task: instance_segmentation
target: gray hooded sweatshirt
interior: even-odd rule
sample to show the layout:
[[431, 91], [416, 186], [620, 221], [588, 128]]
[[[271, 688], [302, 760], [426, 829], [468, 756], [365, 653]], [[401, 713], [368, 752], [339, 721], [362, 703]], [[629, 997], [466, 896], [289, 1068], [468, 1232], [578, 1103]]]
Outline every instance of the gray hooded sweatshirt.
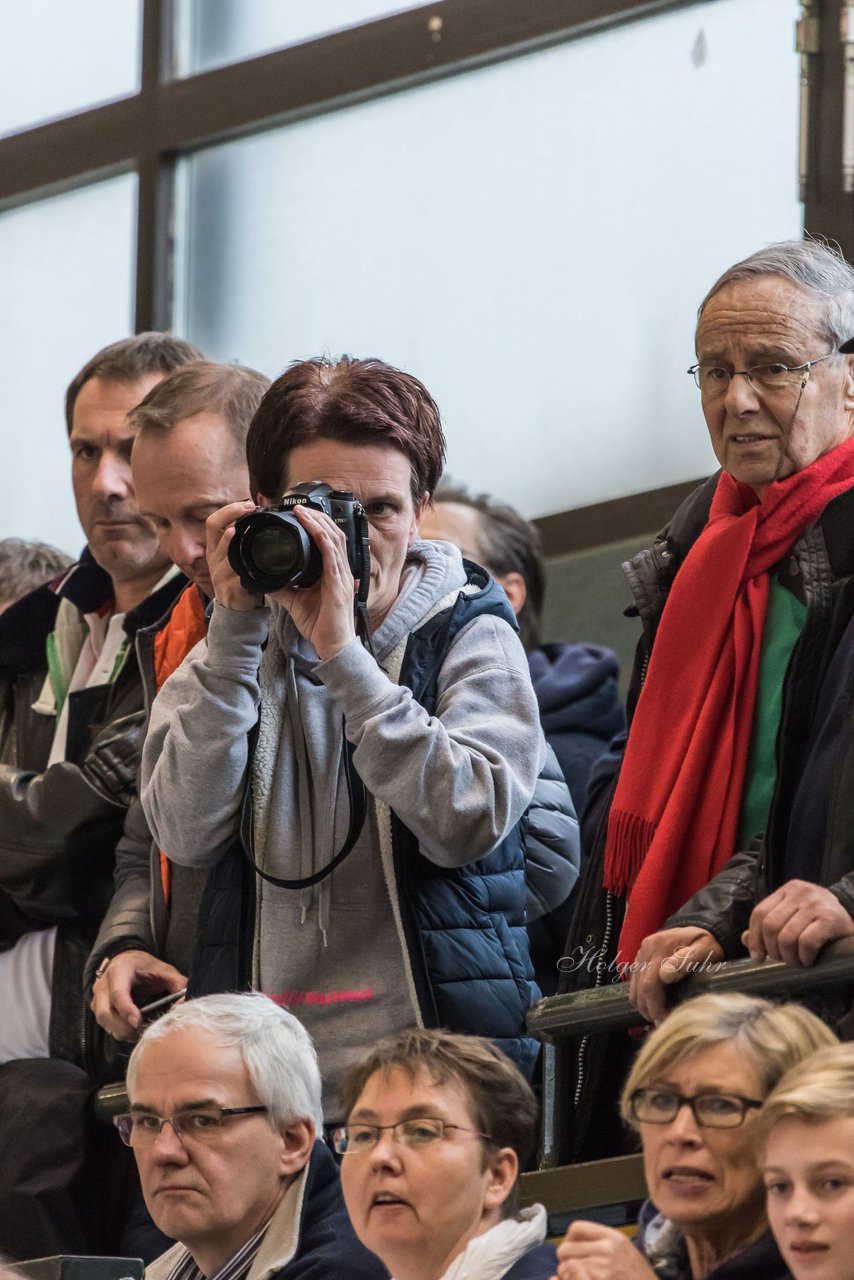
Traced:
[[153, 706], [141, 773], [141, 798], [154, 836], [178, 864], [211, 867], [237, 836], [247, 763], [247, 733], [261, 716], [251, 774], [256, 864], [279, 878], [300, 878], [325, 866], [344, 844], [350, 813], [343, 769], [343, 734], [355, 746], [354, 763], [368, 793], [368, 815], [354, 851], [330, 877], [302, 893], [272, 886], [257, 878], [254, 984], [298, 1015], [314, 1038], [325, 1082], [324, 1115], [337, 1119], [336, 1094], [343, 1072], [379, 1037], [420, 1021], [405, 945], [392, 862], [390, 815], [392, 809], [416, 837], [422, 854], [441, 867], [460, 867], [486, 854], [514, 827], [530, 801], [545, 754], [524, 648], [502, 618], [478, 617], [457, 635], [438, 676], [437, 714], [432, 718], [397, 680], [409, 634], [452, 602], [466, 582], [459, 552], [449, 544], [417, 542], [408, 555], [397, 600], [375, 635], [376, 661], [357, 640], [323, 663], [280, 605], [241, 613], [215, 605], [207, 638], [166, 682]]

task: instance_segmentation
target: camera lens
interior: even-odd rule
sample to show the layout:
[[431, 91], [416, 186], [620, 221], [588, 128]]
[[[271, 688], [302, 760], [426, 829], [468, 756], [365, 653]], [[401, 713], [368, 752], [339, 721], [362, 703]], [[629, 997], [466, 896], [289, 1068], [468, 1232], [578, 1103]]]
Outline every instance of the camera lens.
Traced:
[[293, 527], [283, 522], [275, 525], [267, 524], [252, 537], [248, 551], [254, 568], [259, 576], [284, 582], [290, 581], [299, 568], [302, 560], [302, 547]]
[[267, 509], [250, 513], [236, 522], [234, 536], [228, 550], [229, 562], [247, 590], [276, 591], [284, 587], [309, 587], [318, 580], [322, 571], [322, 558], [316, 545], [291, 512]]

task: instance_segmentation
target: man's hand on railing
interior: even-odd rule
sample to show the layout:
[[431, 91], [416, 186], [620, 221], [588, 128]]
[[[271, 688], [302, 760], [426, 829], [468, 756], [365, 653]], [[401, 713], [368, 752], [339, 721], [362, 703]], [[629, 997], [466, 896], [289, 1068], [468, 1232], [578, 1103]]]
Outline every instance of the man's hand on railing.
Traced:
[[662, 930], [646, 938], [639, 949], [631, 975], [629, 996], [632, 1003], [647, 1021], [658, 1024], [667, 1014], [670, 1007], [664, 987], [681, 981], [705, 962], [718, 962], [724, 959], [723, 949], [710, 932], [697, 927], [689, 926]]
[[807, 967], [812, 965], [822, 947], [828, 942], [854, 934], [854, 920], [836, 896], [829, 890], [809, 882], [792, 879], [760, 902], [752, 912], [748, 928], [742, 936], [742, 942], [756, 963], [768, 957], [795, 967]]

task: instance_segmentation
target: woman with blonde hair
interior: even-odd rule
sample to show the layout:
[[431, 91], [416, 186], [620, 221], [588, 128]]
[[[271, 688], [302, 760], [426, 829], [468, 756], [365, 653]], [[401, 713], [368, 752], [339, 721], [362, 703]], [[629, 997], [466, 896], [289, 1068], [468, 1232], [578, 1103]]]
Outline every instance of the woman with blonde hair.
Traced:
[[757, 1159], [757, 1115], [763, 1102], [785, 1072], [823, 1046], [837, 1042], [829, 1028], [803, 1007], [735, 994], [701, 996], [677, 1008], [650, 1035], [637, 1056], [622, 1092], [622, 1118], [640, 1135], [649, 1200], [642, 1206], [635, 1242], [613, 1229], [593, 1222], [573, 1222], [558, 1250], [560, 1280], [653, 1280], [784, 1280], [787, 1272], [767, 1225], [762, 1178]]
[[842, 1044], [818, 1051], [785, 1075], [767, 1100], [758, 1120], [758, 1132], [765, 1149], [763, 1164], [769, 1222], [779, 1248], [795, 1280], [854, 1280], [854, 1044]]

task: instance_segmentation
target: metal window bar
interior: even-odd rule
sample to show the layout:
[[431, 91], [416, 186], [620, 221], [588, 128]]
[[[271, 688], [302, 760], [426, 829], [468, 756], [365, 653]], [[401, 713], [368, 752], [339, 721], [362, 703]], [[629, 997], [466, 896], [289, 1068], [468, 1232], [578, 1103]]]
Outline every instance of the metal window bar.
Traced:
[[[562, 1053], [549, 1050], [585, 1035], [641, 1026], [644, 1021], [629, 1002], [627, 983], [616, 982], [610, 986], [542, 999], [530, 1010], [527, 1026], [546, 1045], [549, 1068], [544, 1074], [543, 1098], [544, 1114], [554, 1119], [547, 1127], [541, 1169], [523, 1175], [520, 1181], [520, 1204], [544, 1203], [549, 1215], [551, 1234], [561, 1234], [573, 1217], [590, 1216], [619, 1225], [629, 1225], [646, 1193], [641, 1155], [628, 1155], [594, 1162], [557, 1166], [553, 1157], [561, 1145], [560, 1124], [572, 1122], [570, 1110], [561, 1104], [565, 1093], [561, 1071]], [[854, 937], [830, 943], [812, 968], [793, 968], [778, 962], [729, 961], [691, 976], [671, 988], [674, 1005], [706, 993], [739, 992], [771, 998], [795, 999], [854, 983]], [[105, 1123], [128, 1107], [128, 1097], [124, 1081], [101, 1087], [92, 1102], [96, 1118]]]
[[522, 0], [447, 0], [441, 5], [427, 5], [180, 79], [174, 79], [174, 0], [144, 0], [141, 89], [139, 94], [0, 138], [0, 210], [100, 178], [136, 169], [140, 177], [137, 255], [137, 328], [170, 327], [171, 313], [172, 176], [176, 157], [206, 145], [339, 108], [504, 59], [699, 4], [705, 0], [540, 0], [533, 5]]

